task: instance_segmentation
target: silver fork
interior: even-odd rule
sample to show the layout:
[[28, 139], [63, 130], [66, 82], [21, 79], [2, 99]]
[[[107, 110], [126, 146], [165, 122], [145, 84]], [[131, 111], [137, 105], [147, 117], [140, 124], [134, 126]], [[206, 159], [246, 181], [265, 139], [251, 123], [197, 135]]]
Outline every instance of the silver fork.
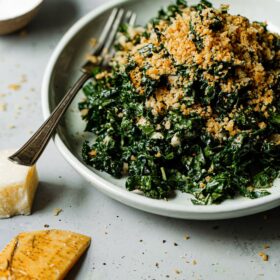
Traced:
[[122, 23], [126, 23], [134, 26], [136, 19], [136, 14], [130, 11], [125, 11], [122, 9], [115, 8], [111, 13], [100, 36], [99, 41], [93, 50], [93, 55], [99, 57], [99, 61], [95, 64], [88, 60], [81, 68], [83, 73], [73, 86], [70, 88], [62, 99], [49, 117], [33, 135], [18, 151], [9, 157], [10, 160], [19, 164], [29, 166], [35, 164], [44, 150], [60, 120], [76, 95], [85, 83], [88, 80], [92, 77], [91, 72], [94, 66], [106, 67], [108, 63], [108, 54], [112, 56], [113, 50], [113, 46], [116, 35], [119, 28]]

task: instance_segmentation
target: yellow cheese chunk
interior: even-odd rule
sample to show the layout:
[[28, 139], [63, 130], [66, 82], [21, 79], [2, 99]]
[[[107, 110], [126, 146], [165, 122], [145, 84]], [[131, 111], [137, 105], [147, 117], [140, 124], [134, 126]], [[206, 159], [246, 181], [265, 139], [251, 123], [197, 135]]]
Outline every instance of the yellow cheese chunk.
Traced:
[[35, 166], [29, 167], [16, 164], [8, 160], [8, 156], [9, 156], [15, 151], [11, 150], [2, 150], [0, 153], [0, 218], [7, 218], [16, 215], [29, 215], [31, 212], [32, 205], [34, 197], [38, 184], [38, 177], [37, 172]]
[[39, 231], [22, 233], [12, 240], [0, 254], [0, 280], [59, 280], [63, 279], [88, 247], [90, 243], [90, 237], [68, 231], [58, 230], [46, 230], [44, 231]]

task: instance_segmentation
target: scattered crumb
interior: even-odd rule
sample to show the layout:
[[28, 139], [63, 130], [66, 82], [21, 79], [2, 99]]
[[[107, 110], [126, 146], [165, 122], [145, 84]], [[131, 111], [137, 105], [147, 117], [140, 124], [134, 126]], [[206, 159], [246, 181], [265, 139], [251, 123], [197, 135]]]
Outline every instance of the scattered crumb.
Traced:
[[190, 238], [190, 237], [187, 233], [184, 238], [185, 240], [189, 240]]
[[89, 44], [91, 47], [95, 47], [97, 44], [97, 39], [95, 38], [91, 38], [89, 42]]
[[260, 253], [259, 251], [259, 256], [261, 257], [263, 261], [268, 261], [269, 257], [268, 255], [261, 251]]
[[162, 240], [162, 243], [166, 243], [166, 240]]
[[15, 84], [17, 83], [8, 85], [8, 88], [11, 90], [17, 91], [18, 90], [22, 87], [21, 86], [20, 84]]
[[159, 263], [157, 262], [156, 261], [155, 265], [158, 269], [159, 267]]
[[3, 112], [7, 110], [7, 104], [5, 103], [0, 103], [0, 112]]
[[174, 242], [174, 246], [178, 246], [178, 244]]
[[263, 247], [265, 249], [267, 249], [271, 247], [267, 244], [264, 244]]
[[9, 129], [14, 129], [16, 126], [12, 124], [11, 124], [9, 125], [8, 126]]
[[181, 272], [180, 270], [176, 269], [175, 268], [175, 273], [178, 274], [182, 273]]
[[195, 261], [194, 259], [192, 262], [193, 265], [196, 265], [197, 263], [196, 259]]
[[56, 208], [53, 210], [54, 216], [58, 216], [63, 210], [60, 208]]
[[86, 55], [86, 60], [90, 61], [91, 63], [96, 64], [99, 62], [99, 58], [97, 56], [91, 55]]
[[89, 111], [89, 109], [85, 108], [86, 109], [82, 109], [80, 112], [81, 116], [83, 117], [87, 116], [87, 115]]
[[47, 224], [44, 225], [45, 228], [49, 228], [49, 225]]

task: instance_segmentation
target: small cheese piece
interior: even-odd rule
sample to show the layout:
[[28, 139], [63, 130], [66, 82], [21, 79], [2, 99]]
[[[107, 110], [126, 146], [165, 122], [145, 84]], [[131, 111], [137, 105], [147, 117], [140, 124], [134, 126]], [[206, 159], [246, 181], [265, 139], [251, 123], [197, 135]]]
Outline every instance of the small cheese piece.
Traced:
[[0, 153], [0, 218], [7, 218], [16, 215], [29, 215], [31, 212], [32, 205], [35, 193], [37, 188], [38, 182], [38, 177], [37, 172], [35, 166], [29, 167], [16, 164], [8, 160], [8, 156], [10, 156], [15, 151], [11, 150], [2, 150]]
[[43, 231], [39, 231], [22, 233], [12, 240], [0, 254], [0, 280], [7, 280], [14, 279], [21, 280], [39, 279], [42, 280], [59, 280], [64, 278], [88, 247], [90, 243], [90, 237], [68, 231], [58, 230], [47, 230]]

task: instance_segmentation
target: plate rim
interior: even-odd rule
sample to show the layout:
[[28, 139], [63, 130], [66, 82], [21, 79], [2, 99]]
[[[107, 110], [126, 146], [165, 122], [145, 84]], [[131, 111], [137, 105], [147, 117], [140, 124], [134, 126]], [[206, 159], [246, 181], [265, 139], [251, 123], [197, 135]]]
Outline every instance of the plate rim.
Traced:
[[[138, 195], [121, 188], [106, 180], [93, 172], [77, 158], [72, 154], [57, 132], [53, 138], [55, 144], [59, 151], [72, 167], [81, 175], [85, 178], [99, 190], [112, 198], [132, 207], [148, 212], [160, 215], [185, 219], [210, 220], [234, 218], [249, 215], [273, 208], [280, 205], [280, 192], [256, 199], [250, 199], [241, 201], [239, 208], [236, 204], [230, 205], [224, 204], [203, 206], [197, 205], [168, 204], [168, 201], [161, 200], [157, 200]], [[48, 118], [51, 110], [50, 97], [49, 93], [53, 72], [57, 61], [66, 46], [74, 36], [90, 22], [104, 12], [116, 6], [129, 2], [133, 2], [138, 0], [112, 0], [99, 6], [83, 16], [72, 25], [62, 37], [55, 48], [50, 58], [44, 73], [41, 91], [41, 102], [44, 120]]]

